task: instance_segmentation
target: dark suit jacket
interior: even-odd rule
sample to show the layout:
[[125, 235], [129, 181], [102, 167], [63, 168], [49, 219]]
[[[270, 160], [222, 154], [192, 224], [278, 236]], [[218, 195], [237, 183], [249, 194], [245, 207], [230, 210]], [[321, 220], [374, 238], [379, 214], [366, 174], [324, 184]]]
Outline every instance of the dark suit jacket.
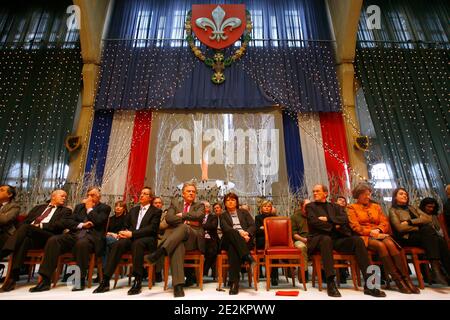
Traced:
[[[323, 205], [319, 203], [313, 202], [306, 205], [307, 220], [309, 233], [308, 236], [308, 248], [309, 252], [313, 252], [316, 248], [320, 240], [320, 236], [325, 235], [331, 236], [332, 238], [341, 237], [348, 237], [353, 235], [349, 223], [348, 216], [342, 207], [336, 204], [328, 202]], [[328, 220], [327, 223], [318, 219], [321, 216], [327, 216]], [[336, 224], [341, 227], [336, 228]]]
[[[241, 226], [244, 231], [248, 232], [251, 237], [249, 244], [253, 244], [256, 231], [255, 221], [248, 211], [241, 209], [237, 209], [237, 213]], [[220, 216], [220, 223], [223, 233], [228, 232], [233, 229], [233, 224], [231, 216], [229, 212], [225, 210]]]
[[127, 217], [125, 224], [126, 228], [130, 231], [132, 231], [132, 239], [138, 239], [144, 237], [152, 237], [156, 240], [157, 238], [162, 210], [157, 208], [153, 206], [150, 206], [142, 219], [139, 230], [136, 230], [137, 225], [139, 216], [140, 206], [134, 206], [130, 211]]
[[264, 249], [265, 247], [265, 230], [260, 228], [264, 226], [264, 219], [268, 217], [274, 217], [277, 215], [273, 214], [265, 214], [259, 213], [255, 218], [255, 222], [256, 232], [255, 236], [256, 244], [257, 249]]
[[20, 212], [20, 206], [16, 202], [12, 201], [5, 205], [0, 208], [0, 232], [12, 235], [16, 229], [15, 226], [16, 219]]
[[169, 237], [172, 232], [171, 229], [175, 228], [186, 220], [191, 221], [197, 221], [200, 223], [200, 227], [189, 225], [190, 229], [195, 235], [196, 247], [200, 250], [204, 252], [205, 245], [204, 236], [204, 231], [202, 225], [205, 213], [205, 208], [203, 203], [193, 202], [190, 207], [188, 212], [183, 214], [181, 218], [175, 215], [180, 212], [183, 212], [184, 208], [184, 200], [180, 201], [172, 202], [167, 211], [166, 221], [169, 226], [164, 235], [163, 240]]
[[[50, 232], [54, 234], [59, 234], [63, 232], [65, 228], [64, 221], [65, 219], [69, 218], [72, 213], [72, 210], [66, 207], [58, 207], [55, 211], [52, 217], [48, 223], [43, 223], [43, 227], [42, 229]], [[30, 224], [38, 217], [43, 213], [48, 206], [48, 204], [43, 204], [34, 207], [28, 214], [24, 222], [26, 224]]]
[[[70, 229], [71, 233], [75, 235], [82, 233], [82, 230], [87, 235], [91, 236], [94, 242], [95, 248], [96, 253], [99, 254], [103, 247], [105, 234], [106, 232], [106, 227], [111, 208], [110, 206], [103, 203], [99, 203], [98, 205], [94, 207], [92, 211], [88, 215], [85, 205], [82, 203], [76, 206], [74, 210], [73, 214], [65, 218], [63, 223], [66, 229]], [[94, 226], [89, 229], [77, 229], [77, 226], [81, 223], [86, 222], [91, 221]]]
[[210, 213], [206, 221], [203, 225], [203, 229], [209, 234], [212, 240], [217, 241], [218, 239], [217, 226], [218, 228], [218, 218], [215, 214], [211, 213]]

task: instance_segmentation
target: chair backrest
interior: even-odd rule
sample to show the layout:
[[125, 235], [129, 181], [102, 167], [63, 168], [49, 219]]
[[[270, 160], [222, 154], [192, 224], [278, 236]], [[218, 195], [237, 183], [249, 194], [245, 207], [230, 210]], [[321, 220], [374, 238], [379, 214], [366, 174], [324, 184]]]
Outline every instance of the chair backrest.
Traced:
[[284, 246], [293, 247], [291, 221], [289, 217], [278, 217], [269, 217], [264, 219], [265, 243], [265, 248], [267, 249], [271, 247], [278, 246]]

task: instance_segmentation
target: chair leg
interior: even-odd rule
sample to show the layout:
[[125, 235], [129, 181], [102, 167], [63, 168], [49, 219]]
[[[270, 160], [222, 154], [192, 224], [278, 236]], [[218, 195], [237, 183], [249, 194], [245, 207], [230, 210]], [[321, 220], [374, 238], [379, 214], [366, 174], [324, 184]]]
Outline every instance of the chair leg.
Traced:
[[270, 289], [270, 280], [271, 280], [270, 276], [272, 267], [271, 266], [271, 258], [270, 258], [266, 256], [266, 289], [268, 292]]
[[222, 283], [223, 283], [223, 258], [221, 254], [220, 254], [217, 256], [216, 263], [218, 287], [219, 292], [220, 291]]
[[151, 289], [152, 289], [153, 281], [154, 265], [148, 265], [147, 269], [148, 275], [148, 288]]
[[316, 262], [317, 264], [317, 269], [316, 269], [318, 281], [318, 285], [319, 291], [322, 291], [323, 280], [322, 277], [322, 269], [321, 262], [318, 258]]
[[[258, 285], [259, 273], [258, 275], [259, 268], [259, 264], [257, 264], [259, 263], [255, 264], [254, 270], [252, 270], [253, 279], [255, 288], [255, 291], [258, 291]], [[257, 260], [256, 258], [255, 260]]]
[[[301, 276], [303, 285], [305, 291], [307, 291], [306, 284], [305, 271], [305, 267], [306, 263], [304, 261], [303, 256], [302, 259], [301, 265], [299, 269], [300, 269], [299, 271], [301, 272]], [[300, 278], [299, 281], [300, 283]]]
[[416, 254], [414, 254], [412, 255], [413, 259], [413, 263], [418, 281], [419, 283], [419, 287], [420, 289], [424, 289], [424, 282], [422, 274], [420, 269], [420, 265], [418, 261], [418, 255]]
[[164, 259], [164, 290], [167, 290], [168, 286], [168, 282], [169, 264], [169, 258], [167, 255]]
[[63, 264], [60, 257], [59, 259], [58, 257], [58, 261], [56, 270], [53, 281], [53, 287], [56, 287], [56, 285], [58, 281], [62, 271], [63, 265]]
[[120, 267], [118, 266], [115, 271], [114, 276], [114, 282], [113, 289], [115, 289], [119, 278], [119, 275], [122, 271], [123, 267], [121, 265]]
[[204, 257], [202, 254], [200, 257], [199, 275], [199, 282], [200, 290], [203, 290], [203, 280], [204, 264]]
[[357, 278], [359, 278], [359, 272], [356, 270], [358, 270], [357, 265], [355, 260], [352, 260], [351, 263], [351, 268], [352, 280], [354, 287], [354, 289], [358, 291], [358, 283]]
[[89, 265], [88, 274], [88, 282], [87, 287], [90, 288], [91, 288], [92, 284], [93, 272], [95, 265], [95, 257], [94, 253], [91, 257]]

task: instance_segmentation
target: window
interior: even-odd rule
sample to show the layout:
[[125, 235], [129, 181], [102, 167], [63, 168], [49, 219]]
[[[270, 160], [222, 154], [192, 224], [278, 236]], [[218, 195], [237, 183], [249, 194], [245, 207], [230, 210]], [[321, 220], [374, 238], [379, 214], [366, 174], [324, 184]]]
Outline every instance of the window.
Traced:
[[[259, 41], [256, 39], [263, 39], [263, 21], [262, 10], [252, 10], [250, 11], [253, 23], [252, 38], [255, 39], [254, 44], [256, 46], [263, 46], [263, 41], [259, 40]], [[241, 23], [245, 23], [245, 20], [244, 22]]]
[[[286, 10], [285, 13], [285, 19], [286, 31], [287, 39], [298, 40], [300, 40], [304, 38], [303, 31], [301, 25], [300, 16], [298, 11], [296, 10]], [[302, 45], [301, 41], [288, 41], [288, 46], [292, 47], [297, 46], [302, 46]]]
[[148, 31], [151, 17], [151, 12], [147, 10], [141, 10], [138, 15], [138, 19], [136, 20], [136, 24], [134, 33], [133, 38], [136, 39], [134, 46], [137, 47], [145, 47], [146, 41], [143, 39], [147, 39], [148, 35]]
[[390, 177], [388, 167], [389, 166], [385, 163], [377, 163], [371, 166], [373, 167], [370, 170], [371, 177], [374, 183], [374, 188], [377, 189], [393, 189], [395, 188], [395, 184], [394, 180]]
[[69, 166], [67, 164], [61, 163], [54, 163], [53, 165], [47, 168], [44, 175], [43, 184], [43, 188], [48, 189], [53, 189], [62, 187], [65, 183], [68, 175], [69, 170]]
[[[278, 36], [277, 21], [275, 16], [271, 16], [270, 19], [270, 39], [273, 40], [278, 40], [279, 38]], [[279, 45], [278, 41], [271, 41], [270, 44], [275, 47], [276, 47]]]
[[[173, 22], [171, 35], [171, 39], [185, 39], [186, 37], [184, 27], [186, 16], [186, 11], [176, 10], [173, 18]], [[171, 42], [171, 46], [174, 47], [178, 47], [182, 46], [183, 42], [182, 40], [172, 40]], [[187, 46], [187, 43], [184, 44]]]
[[30, 166], [26, 163], [15, 163], [10, 169], [5, 183], [14, 186], [20, 186], [23, 188], [27, 188], [28, 184], [28, 179], [30, 172]]

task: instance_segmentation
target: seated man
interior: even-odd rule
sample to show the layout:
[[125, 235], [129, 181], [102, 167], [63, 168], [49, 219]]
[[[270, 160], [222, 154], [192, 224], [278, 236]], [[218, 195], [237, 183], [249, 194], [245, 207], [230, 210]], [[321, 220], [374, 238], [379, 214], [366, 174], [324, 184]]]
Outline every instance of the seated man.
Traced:
[[308, 237], [308, 253], [311, 254], [318, 249], [321, 255], [326, 277], [328, 295], [332, 297], [340, 297], [341, 295], [336, 286], [333, 254], [333, 250], [339, 251], [344, 253], [355, 254], [358, 265], [363, 275], [365, 281], [364, 290], [364, 294], [370, 295], [376, 297], [386, 297], [385, 293], [376, 288], [368, 289], [367, 282], [368, 277], [367, 270], [369, 263], [368, 253], [363, 240], [358, 236], [353, 236], [349, 224], [348, 218], [342, 207], [333, 203], [327, 202], [328, 190], [326, 186], [318, 184], [313, 187], [313, 193], [314, 201], [306, 205], [307, 220], [309, 232]]
[[0, 188], [0, 249], [2, 248], [10, 236], [14, 233], [15, 229], [15, 223], [16, 219], [19, 214], [20, 210], [20, 206], [14, 201], [16, 195], [16, 191], [14, 187], [7, 185], [2, 185]]
[[89, 187], [87, 194], [87, 198], [75, 207], [73, 214], [64, 219], [63, 224], [65, 228], [70, 230], [69, 232], [61, 235], [53, 236], [46, 242], [44, 259], [39, 269], [39, 273], [42, 278], [38, 285], [30, 289], [30, 292], [38, 292], [50, 290], [51, 278], [57, 266], [58, 258], [61, 254], [73, 252], [78, 266], [81, 272], [81, 277], [80, 286], [73, 287], [71, 291], [80, 291], [85, 289], [85, 280], [91, 254], [100, 255], [104, 243], [107, 221], [111, 210], [110, 206], [100, 202], [101, 195], [98, 187]]
[[167, 212], [166, 221], [169, 226], [166, 230], [161, 243], [157, 250], [153, 253], [144, 257], [148, 262], [154, 264], [164, 255], [170, 256], [170, 264], [172, 276], [172, 282], [174, 289], [174, 297], [184, 297], [183, 286], [185, 282], [184, 273], [184, 258], [186, 250], [199, 250], [204, 252], [204, 231], [202, 227], [202, 223], [205, 213], [204, 204], [195, 202], [197, 191], [196, 184], [188, 182], [183, 184], [182, 193], [183, 200], [179, 202], [172, 202]]
[[94, 290], [94, 293], [101, 293], [109, 291], [110, 288], [109, 283], [123, 254], [131, 249], [133, 260], [133, 266], [132, 268], [135, 279], [132, 287], [128, 292], [129, 295], [139, 294], [141, 290], [144, 270], [143, 265], [144, 261], [143, 259], [145, 250], [156, 251], [157, 237], [161, 214], [161, 210], [151, 205], [153, 198], [152, 190], [148, 187], [144, 187], [141, 192], [139, 200], [140, 205], [133, 207], [128, 215], [125, 223], [126, 229], [119, 232], [119, 240], [113, 244], [104, 271], [104, 278], [98, 288]]
[[60, 234], [65, 230], [62, 222], [64, 218], [70, 216], [72, 212], [69, 208], [63, 207], [67, 197], [67, 193], [63, 190], [54, 190], [51, 195], [51, 201], [47, 204], [39, 205], [33, 208], [28, 214], [24, 222], [8, 240], [2, 250], [0, 256], [1, 260], [12, 252], [12, 266], [10, 266], [11, 272], [10, 276], [3, 285], [1, 289], [4, 292], [15, 290], [15, 284], [19, 276], [20, 269], [26, 257], [27, 251], [31, 249], [43, 249], [48, 239], [53, 236]]

